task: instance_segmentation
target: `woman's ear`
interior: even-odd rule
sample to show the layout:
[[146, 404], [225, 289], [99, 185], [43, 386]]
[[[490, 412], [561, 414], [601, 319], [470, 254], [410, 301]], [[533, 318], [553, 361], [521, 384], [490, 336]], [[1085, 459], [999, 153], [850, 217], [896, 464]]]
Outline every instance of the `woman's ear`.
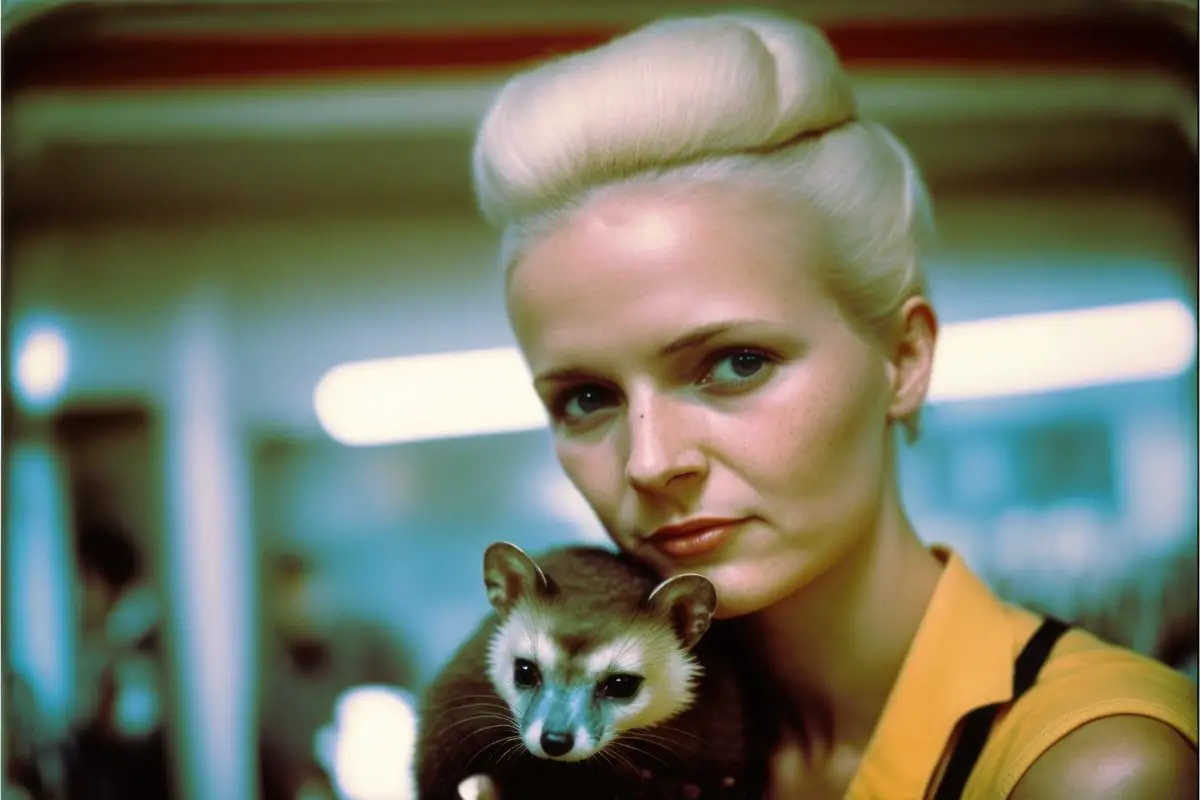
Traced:
[[937, 317], [930, 303], [923, 296], [914, 296], [905, 302], [898, 313], [896, 334], [891, 343], [892, 347], [889, 359], [889, 371], [891, 378], [891, 396], [887, 412], [891, 420], [899, 422], [914, 418], [923, 406], [930, 384], [938, 327]]

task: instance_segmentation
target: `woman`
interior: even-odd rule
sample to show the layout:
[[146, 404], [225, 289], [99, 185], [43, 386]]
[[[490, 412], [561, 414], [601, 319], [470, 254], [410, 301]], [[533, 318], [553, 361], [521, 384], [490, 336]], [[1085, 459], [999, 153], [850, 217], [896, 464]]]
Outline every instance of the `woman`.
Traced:
[[[658, 22], [596, 49], [518, 75], [504, 87], [481, 126], [474, 155], [476, 189], [483, 213], [502, 230], [509, 318], [552, 422], [557, 458], [618, 544], [664, 573], [699, 572], [715, 581], [724, 618], [742, 618], [781, 700], [785, 733], [771, 757], [772, 797], [884, 798], [943, 796], [1032, 798], [1192, 797], [1196, 779], [1196, 696], [1189, 681], [1164, 667], [1075, 630], [1062, 633], [1033, 615], [1001, 604], [951, 551], [923, 546], [901, 506], [895, 471], [895, 430], [915, 437], [934, 355], [938, 319], [925, 296], [920, 260], [931, 224], [919, 172], [899, 143], [881, 127], [859, 119], [847, 78], [827, 41], [812, 27], [766, 15], [725, 15]], [[488, 796], [488, 782], [472, 779], [463, 796]], [[1028, 682], [1037, 681], [1018, 704], [1008, 703]]]

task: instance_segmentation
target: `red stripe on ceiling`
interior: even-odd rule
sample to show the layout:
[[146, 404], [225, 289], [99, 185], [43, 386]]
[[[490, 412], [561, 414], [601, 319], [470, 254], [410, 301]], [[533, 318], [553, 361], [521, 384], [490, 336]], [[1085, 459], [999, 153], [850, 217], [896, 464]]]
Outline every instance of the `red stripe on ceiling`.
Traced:
[[[5, 85], [8, 90], [35, 88], [107, 88], [271, 82], [334, 77], [363, 77], [430, 72], [507, 70], [529, 62], [596, 45], [627, 29], [615, 27], [552, 31], [397, 31], [327, 35], [264, 35], [166, 34], [151, 36], [89, 35], [47, 25], [47, 31], [30, 30], [4, 44]], [[987, 20], [909, 20], [893, 22], [846, 22], [825, 26], [826, 33], [849, 67], [864, 68], [1073, 71], [1101, 68], [1159, 69], [1177, 72], [1194, 80], [1197, 46], [1180, 33], [1151, 20], [1108, 17], [1079, 19], [1044, 18]]]

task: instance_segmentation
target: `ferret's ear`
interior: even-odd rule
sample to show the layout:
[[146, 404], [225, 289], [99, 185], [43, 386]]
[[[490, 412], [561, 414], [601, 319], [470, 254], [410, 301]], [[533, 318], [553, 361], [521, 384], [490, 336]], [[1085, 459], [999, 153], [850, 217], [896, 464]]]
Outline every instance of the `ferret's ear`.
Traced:
[[527, 554], [517, 546], [507, 542], [495, 542], [487, 548], [484, 558], [484, 581], [489, 602], [502, 616], [506, 616], [522, 598], [546, 592], [550, 585], [545, 574]]
[[649, 595], [647, 602], [653, 610], [670, 620], [678, 637], [685, 648], [689, 649], [699, 642], [710, 626], [717, 604], [717, 595], [714, 585], [705, 577], [695, 574], [682, 574], [663, 581]]

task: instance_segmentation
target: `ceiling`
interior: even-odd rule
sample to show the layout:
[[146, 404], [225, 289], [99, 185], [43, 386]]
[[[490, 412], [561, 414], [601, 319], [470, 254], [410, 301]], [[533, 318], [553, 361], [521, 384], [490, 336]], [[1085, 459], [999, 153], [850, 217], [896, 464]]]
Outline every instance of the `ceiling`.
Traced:
[[[408, 350], [416, 352], [490, 346], [505, 342], [506, 330], [488, 279], [493, 241], [476, 223], [466, 159], [475, 125], [503, 76], [541, 48], [578, 43], [664, 12], [728, 6], [702, 2], [557, 4], [542, 0], [489, 4], [449, 3], [104, 4], [79, 7], [22, 28], [6, 15], [4, 155], [6, 254], [31, 284], [68, 286], [56, 295], [79, 313], [81, 367], [77, 387], [85, 397], [160, 392], [170, 361], [162, 340], [172, 281], [198, 265], [209, 225], [221, 224], [229, 248], [241, 243], [274, 261], [226, 267], [236, 281], [235, 326], [241, 332], [233, 370], [249, 416], [258, 425], [312, 432], [311, 389], [323, 371], [342, 360]], [[1071, 0], [896, 3], [770, 2], [822, 22], [847, 61], [865, 113], [891, 126], [912, 150], [937, 195], [1034, 197], [1048, 189], [1112, 196], [1173, 192], [1193, 203], [1196, 142], [1194, 72], [1185, 79], [1177, 66], [1195, 42], [1159, 28], [1126, 29], [1092, 10], [1118, 4]], [[290, 246], [286, 232], [300, 224], [310, 237]], [[331, 282], [326, 264], [343, 261], [343, 275]], [[328, 228], [328, 253], [310, 251]], [[135, 228], [123, 241], [105, 230]], [[354, 215], [370, 221], [355, 235]], [[431, 274], [459, 269], [453, 280]]]
[[[25, 3], [6, 10], [4, 158], [9, 222], [179, 214], [243, 213], [248, 209], [310, 210], [346, 204], [470, 209], [464, 156], [474, 128], [504, 75], [547, 52], [576, 49], [661, 14], [727, 9], [716, 0], [673, 0], [557, 3], [546, 0], [422, 2], [349, 2]], [[890, 125], [914, 148], [933, 182], [988, 180], [1017, 170], [1077, 172], [1098, 161], [1151, 170], [1161, 155], [1132, 144], [1127, 133], [1141, 126], [1176, 128], [1196, 147], [1195, 40], [1129, 8], [1164, 8], [1169, 0], [918, 0], [898, 4], [890, 0], [765, 0], [757, 5], [787, 10], [820, 23], [852, 72], [865, 114]]]
[[[470, 138], [464, 131], [453, 134], [411, 134], [400, 140], [391, 134], [349, 134], [316, 140], [227, 140], [200, 138], [147, 143], [62, 143], [44, 148], [37, 157], [12, 163], [6, 176], [10, 221], [19, 227], [49, 227], [78, 222], [133, 222], [142, 224], [189, 218], [282, 216], [348, 208], [383, 212], [474, 213], [468, 173]], [[892, 126], [915, 154], [935, 192], [961, 190], [995, 191], [1000, 184], [1023, 185], [1085, 181], [1097, 164], [1118, 165], [1104, 169], [1106, 180], [1126, 178], [1172, 183], [1183, 178], [1177, 167], [1188, 148], [1167, 122], [1152, 123], [1115, 117], [1059, 122], [978, 120], [956, 124], [950, 131], [941, 123], [912, 121]]]

